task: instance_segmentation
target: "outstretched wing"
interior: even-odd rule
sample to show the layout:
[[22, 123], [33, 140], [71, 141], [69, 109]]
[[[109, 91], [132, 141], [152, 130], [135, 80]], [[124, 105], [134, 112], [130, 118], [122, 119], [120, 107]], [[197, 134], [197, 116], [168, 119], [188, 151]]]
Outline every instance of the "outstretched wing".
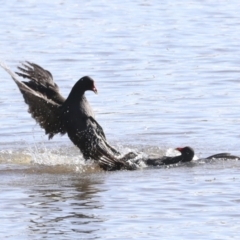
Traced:
[[18, 66], [19, 71], [21, 72], [16, 72], [16, 74], [22, 77], [31, 80], [27, 82], [24, 82], [28, 87], [42, 94], [53, 101], [57, 103], [62, 104], [65, 100], [65, 98], [61, 96], [60, 92], [59, 94], [59, 89], [56, 83], [54, 83], [52, 75], [50, 72], [44, 69], [38, 65], [27, 61], [28, 62], [22, 63], [22, 66]]
[[52, 100], [47, 98], [45, 95], [35, 91], [29, 87], [23, 82], [20, 82], [10, 70], [4, 64], [0, 62], [1, 67], [2, 67], [8, 72], [19, 88], [23, 96], [25, 101], [28, 105], [29, 107], [28, 111], [32, 116], [39, 124], [41, 127], [45, 129], [46, 134], [48, 134], [50, 140], [56, 133], [65, 134], [66, 130], [61, 120], [61, 106], [57, 103]]

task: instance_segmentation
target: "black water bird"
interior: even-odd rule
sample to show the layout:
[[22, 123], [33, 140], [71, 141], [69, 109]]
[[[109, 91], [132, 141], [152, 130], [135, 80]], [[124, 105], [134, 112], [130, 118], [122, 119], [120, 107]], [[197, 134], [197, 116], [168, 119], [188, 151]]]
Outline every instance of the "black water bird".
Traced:
[[177, 156], [172, 157], [166, 156], [159, 158], [150, 158], [145, 161], [146, 165], [156, 166], [165, 165], [175, 164], [181, 162], [188, 162], [192, 160], [194, 156], [194, 150], [190, 147], [186, 147], [182, 148], [178, 148], [174, 149], [177, 150], [182, 154]]
[[[181, 155], [176, 156], [172, 157], [166, 156], [159, 158], [150, 158], [146, 160], [145, 159], [145, 164], [149, 166], [158, 166], [175, 164], [179, 163], [183, 163], [192, 161], [194, 156], [194, 152], [193, 148], [192, 148], [188, 146], [181, 148], [179, 147], [175, 149], [181, 153]], [[240, 157], [238, 156], [231, 155], [230, 153], [217, 153], [219, 154], [215, 154], [208, 157], [199, 159], [200, 160], [223, 159], [231, 159], [240, 160]]]
[[82, 77], [73, 87], [69, 95], [66, 100], [59, 92], [59, 89], [56, 83], [55, 84], [51, 73], [38, 65], [30, 62], [26, 62], [17, 68], [19, 70], [16, 74], [29, 81], [19, 81], [13, 73], [2, 63], [0, 64], [11, 76], [17, 85], [29, 107], [28, 111], [37, 122], [43, 128], [50, 139], [56, 134], [63, 134], [67, 133], [70, 139], [81, 151], [85, 159], [92, 159], [98, 162], [101, 167], [106, 170], [116, 170], [126, 168], [132, 168], [126, 163], [126, 158], [131, 157], [133, 153], [128, 154], [122, 157], [120, 153], [107, 142], [103, 129], [95, 119], [93, 111], [85, 96], [84, 92], [89, 90], [98, 93], [93, 79], [88, 76]]

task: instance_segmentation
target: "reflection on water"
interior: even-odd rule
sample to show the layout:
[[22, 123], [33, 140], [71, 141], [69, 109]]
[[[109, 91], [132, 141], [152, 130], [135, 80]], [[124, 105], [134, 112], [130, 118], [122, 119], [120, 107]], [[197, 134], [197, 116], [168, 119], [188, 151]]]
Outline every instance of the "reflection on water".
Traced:
[[[25, 176], [15, 173], [14, 178], [8, 186], [8, 188], [4, 187], [1, 191], [1, 202], [4, 225], [10, 224], [15, 226], [15, 230], [11, 233], [2, 229], [3, 236], [17, 236], [24, 227], [25, 231], [21, 233], [24, 236], [47, 236], [51, 237], [64, 234], [64, 238], [71, 237], [74, 232], [94, 235], [93, 233], [97, 231], [100, 223], [104, 221], [104, 219], [95, 215], [94, 210], [103, 207], [104, 203], [98, 198], [99, 192], [104, 191], [102, 187], [104, 177], [100, 175], [91, 177], [87, 176], [79, 176], [76, 174], [66, 175], [52, 174], [42, 174], [38, 175], [32, 174]], [[11, 198], [11, 204], [8, 203]]]
[[226, 236], [231, 232], [233, 237], [237, 236], [239, 229], [239, 216], [238, 212], [240, 200], [238, 194], [240, 161], [224, 161], [220, 160], [207, 163], [202, 162], [198, 163], [183, 164], [175, 167], [167, 168], [160, 168], [131, 171], [79, 173], [62, 166], [62, 170], [57, 166], [31, 165], [2, 164], [0, 172], [1, 180], [0, 184], [1, 192], [0, 202], [1, 210], [1, 224], [6, 227], [0, 229], [0, 235], [12, 239], [26, 238], [37, 239], [41, 238], [80, 239], [104, 239], [108, 238], [129, 239], [158, 238], [159, 236], [177, 238], [181, 230], [185, 229], [182, 237], [189, 239], [196, 234], [202, 239]]
[[95, 186], [96, 182], [86, 179], [78, 179], [79, 183], [72, 183], [72, 185], [66, 185], [60, 187], [63, 189], [55, 188], [47, 188], [44, 185], [43, 189], [36, 188], [32, 189], [29, 195], [29, 200], [32, 201], [24, 205], [29, 209], [31, 217], [29, 223], [29, 229], [35, 233], [51, 235], [51, 232], [59, 234], [66, 233], [66, 226], [71, 225], [71, 231], [79, 233], [92, 233], [97, 230], [97, 223], [102, 222], [103, 220], [93, 215], [91, 210], [102, 207], [102, 203], [96, 200], [99, 189]]

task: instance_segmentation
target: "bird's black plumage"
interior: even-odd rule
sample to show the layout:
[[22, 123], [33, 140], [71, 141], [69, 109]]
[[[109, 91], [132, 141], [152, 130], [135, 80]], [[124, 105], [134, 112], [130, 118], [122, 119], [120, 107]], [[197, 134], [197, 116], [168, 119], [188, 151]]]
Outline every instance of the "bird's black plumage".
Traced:
[[2, 62], [1, 65], [11, 76], [17, 85], [29, 107], [28, 111], [39, 124], [43, 128], [50, 139], [56, 134], [63, 134], [67, 133], [72, 142], [81, 150], [85, 159], [91, 159], [96, 160], [103, 169], [108, 170], [115, 170], [125, 168], [129, 168], [120, 153], [107, 142], [103, 129], [96, 120], [92, 109], [86, 98], [84, 93], [89, 90], [97, 92], [93, 79], [88, 76], [82, 77], [73, 87], [69, 95], [66, 100], [59, 92], [59, 88], [53, 80], [52, 74], [38, 65], [30, 62], [27, 62], [18, 67], [19, 71], [15, 73], [29, 81], [19, 81], [16, 77]]
[[166, 156], [159, 158], [150, 158], [145, 161], [146, 164], [151, 166], [155, 166], [166, 165], [175, 164], [181, 162], [188, 162], [192, 160], [194, 156], [194, 150], [190, 147], [186, 147], [182, 148], [175, 148], [182, 154], [177, 156], [171, 157]]
[[[177, 156], [172, 157], [166, 156], [159, 158], [151, 158], [147, 159], [144, 161], [146, 165], [151, 166], [156, 166], [169, 165], [179, 163], [183, 163], [192, 161], [194, 156], [194, 152], [193, 148], [186, 146], [187, 147], [179, 148], [175, 148], [182, 154]], [[203, 160], [222, 159], [240, 159], [240, 157], [233, 155], [232, 155], [229, 153], [217, 153], [219, 154], [215, 154], [208, 157], [199, 159], [199, 160]]]

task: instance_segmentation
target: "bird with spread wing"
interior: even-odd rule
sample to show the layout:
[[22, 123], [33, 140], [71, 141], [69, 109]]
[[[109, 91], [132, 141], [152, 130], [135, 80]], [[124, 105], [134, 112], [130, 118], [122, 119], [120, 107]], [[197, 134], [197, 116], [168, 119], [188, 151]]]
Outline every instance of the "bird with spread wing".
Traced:
[[38, 65], [30, 62], [26, 62], [19, 66], [18, 69], [17, 75], [27, 80], [28, 81], [19, 81], [13, 72], [2, 63], [0, 64], [10, 75], [17, 85], [22, 94], [25, 101], [29, 108], [28, 111], [41, 127], [43, 128], [50, 139], [57, 133], [63, 134], [67, 133], [70, 139], [81, 151], [85, 159], [92, 159], [99, 163], [100, 167], [106, 170], [130, 169], [132, 168], [126, 160], [135, 156], [135, 154], [131, 152], [123, 156], [107, 142], [103, 129], [95, 119], [94, 113], [85, 96], [85, 91], [89, 90], [98, 93], [93, 79], [88, 76], [81, 77], [73, 87], [69, 95], [66, 100], [59, 92], [59, 89], [56, 83], [55, 84], [51, 73]]

